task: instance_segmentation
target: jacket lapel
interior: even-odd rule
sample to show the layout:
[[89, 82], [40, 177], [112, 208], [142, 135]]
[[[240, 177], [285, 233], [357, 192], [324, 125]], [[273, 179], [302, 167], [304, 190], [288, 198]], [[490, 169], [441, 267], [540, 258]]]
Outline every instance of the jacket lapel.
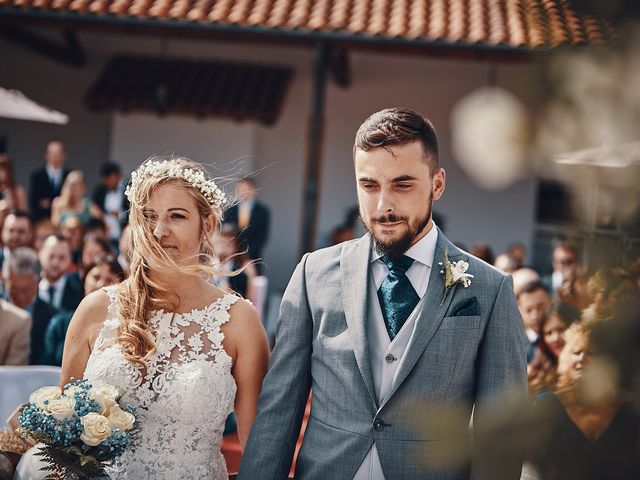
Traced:
[[345, 245], [342, 250], [340, 260], [341, 286], [346, 323], [352, 339], [354, 352], [358, 368], [373, 402], [377, 406], [377, 398], [371, 370], [368, 343], [366, 331], [366, 308], [368, 284], [368, 277], [370, 254], [371, 248], [370, 237], [367, 233], [357, 242]]
[[448, 241], [438, 228], [438, 237], [427, 290], [423, 302], [422, 312], [416, 320], [413, 334], [408, 344], [403, 358], [390, 388], [380, 404], [380, 410], [393, 395], [409, 374], [428, 345], [441, 323], [455, 293], [455, 288], [450, 289], [445, 298], [444, 280], [440, 271], [443, 267], [437, 264], [444, 261], [446, 248], [450, 260], [462, 258], [460, 250]]

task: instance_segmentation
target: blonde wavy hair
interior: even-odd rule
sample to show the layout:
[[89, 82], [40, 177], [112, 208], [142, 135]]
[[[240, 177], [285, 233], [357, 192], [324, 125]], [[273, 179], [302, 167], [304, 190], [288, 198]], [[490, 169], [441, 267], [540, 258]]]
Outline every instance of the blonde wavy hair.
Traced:
[[[211, 236], [207, 235], [205, 222], [212, 214], [217, 224], [222, 217], [222, 206], [214, 209], [199, 189], [180, 177], [168, 173], [157, 176], [147, 175], [139, 177], [139, 182], [130, 194], [130, 211], [129, 222], [131, 230], [130, 243], [131, 260], [130, 275], [118, 288], [117, 303], [117, 312], [120, 318], [124, 320], [120, 324], [117, 341], [121, 345], [126, 359], [143, 367], [147, 359], [156, 352], [156, 348], [149, 322], [150, 312], [161, 309], [168, 311], [175, 310], [179, 302], [178, 296], [153, 280], [151, 274], [153, 264], [165, 265], [176, 272], [193, 275], [201, 275], [210, 279], [218, 270]], [[145, 216], [143, 210], [148, 204], [151, 196], [158, 187], [169, 184], [179, 186], [193, 196], [200, 216], [201, 238], [201, 247], [197, 262], [193, 262], [187, 266], [177, 264], [163, 249], [153, 233], [153, 228]], [[149, 162], [172, 161], [184, 169], [192, 169], [207, 174], [199, 165], [184, 157], [174, 157], [154, 156], [147, 159], [137, 170], [138, 176]]]
[[[60, 203], [61, 211], [74, 208], [81, 204], [86, 194], [86, 185], [83, 172], [79, 170], [73, 170], [66, 177], [62, 185], [60, 193]], [[74, 199], [80, 203], [78, 204], [72, 204], [72, 188], [74, 183], [81, 183], [84, 191], [83, 197], [79, 199]]]

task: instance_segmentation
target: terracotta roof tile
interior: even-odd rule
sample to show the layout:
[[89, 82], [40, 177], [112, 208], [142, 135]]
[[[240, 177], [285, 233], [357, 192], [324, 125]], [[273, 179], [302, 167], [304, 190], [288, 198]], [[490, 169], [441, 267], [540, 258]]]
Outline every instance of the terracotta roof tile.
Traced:
[[448, 42], [460, 44], [536, 48], [551, 48], [563, 45], [607, 42], [616, 37], [615, 31], [608, 22], [583, 14], [577, 14], [572, 8], [569, 0], [0, 0], [0, 9], [36, 10], [40, 12], [72, 12], [104, 19], [106, 14], [124, 17], [152, 19], [160, 21], [178, 19], [203, 23], [266, 27], [284, 30], [335, 32], [385, 38]]

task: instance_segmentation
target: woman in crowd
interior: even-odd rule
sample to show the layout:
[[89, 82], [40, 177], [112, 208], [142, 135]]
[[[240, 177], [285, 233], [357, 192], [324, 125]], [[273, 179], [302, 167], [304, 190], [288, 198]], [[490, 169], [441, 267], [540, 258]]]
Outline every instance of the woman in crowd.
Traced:
[[570, 325], [580, 319], [580, 312], [572, 306], [562, 302], [556, 301], [542, 320], [539, 335], [536, 344], [536, 355], [528, 366], [528, 378], [530, 395], [534, 396], [544, 391], [548, 391], [554, 389], [557, 376], [558, 358], [565, 344], [564, 333]]
[[[119, 283], [125, 279], [123, 270], [113, 255], [109, 256], [96, 256], [95, 263], [87, 266], [87, 273], [84, 280], [84, 290], [85, 296], [102, 288], [111, 285]], [[57, 314], [50, 320], [44, 335], [44, 353], [43, 351], [44, 364], [61, 366], [62, 362], [64, 344], [67, 330], [74, 312], [65, 311]]]
[[216, 270], [211, 238], [222, 213], [225, 196], [198, 165], [183, 158], [152, 158], [141, 165], [132, 176], [127, 192], [131, 205], [131, 274], [124, 282], [89, 294], [79, 306], [70, 324], [64, 348], [61, 385], [73, 377], [111, 384], [125, 392], [124, 401], [138, 405], [141, 430], [137, 448], [122, 454], [119, 467], [108, 472], [112, 479], [145, 478], [227, 479], [226, 465], [220, 449], [225, 419], [232, 410], [236, 411], [240, 444], [245, 445], [256, 411], [256, 404], [267, 367], [269, 352], [266, 335], [254, 307], [236, 295], [224, 292], [210, 281]]
[[84, 281], [91, 267], [102, 259], [115, 256], [110, 243], [106, 238], [93, 234], [87, 234], [84, 238], [78, 271], [80, 278]]
[[13, 210], [24, 211], [28, 210], [27, 198], [25, 190], [22, 186], [15, 184], [14, 180], [12, 163], [6, 154], [0, 154], [0, 218], [4, 219], [7, 214]]
[[102, 214], [100, 210], [86, 195], [86, 186], [83, 173], [77, 169], [69, 173], [62, 186], [60, 196], [55, 198], [52, 202], [51, 215], [51, 220], [54, 225], [62, 225], [68, 216], [77, 216], [86, 227], [92, 217], [100, 218]]
[[577, 322], [571, 325], [565, 333], [565, 345], [559, 357], [557, 385], [554, 392], [541, 395], [534, 404], [534, 419], [539, 431], [532, 434], [528, 462], [537, 472], [526, 477], [548, 480], [599, 480], [607, 478], [619, 480], [630, 480], [640, 478], [640, 416], [631, 403], [630, 397], [616, 381], [615, 369], [619, 372], [621, 364], [616, 364], [611, 351], [601, 349], [602, 339], [606, 339], [625, 315], [637, 316], [637, 300], [633, 306], [628, 297], [623, 303], [610, 311], [624, 312], [609, 318], [601, 318]]

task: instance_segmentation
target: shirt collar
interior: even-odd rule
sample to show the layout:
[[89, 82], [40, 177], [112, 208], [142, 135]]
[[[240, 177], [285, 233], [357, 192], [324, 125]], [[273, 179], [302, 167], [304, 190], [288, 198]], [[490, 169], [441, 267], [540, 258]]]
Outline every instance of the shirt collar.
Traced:
[[[405, 253], [405, 255], [431, 268], [433, 263], [435, 252], [438, 234], [435, 222], [433, 222], [432, 227], [428, 233], [416, 243], [409, 248]], [[381, 255], [375, 250], [375, 246], [372, 246], [371, 264], [372, 263], [380, 259]]]
[[45, 292], [46, 290], [48, 293], [48, 289], [52, 284], [56, 289], [56, 291], [62, 287], [64, 287], [66, 276], [64, 273], [58, 280], [52, 283], [47, 280], [46, 278], [42, 278], [39, 285], [41, 291]]
[[51, 165], [47, 163], [46, 165], [46, 169], [49, 176], [53, 178], [58, 176], [62, 174], [62, 167], [56, 169], [51, 166]]

